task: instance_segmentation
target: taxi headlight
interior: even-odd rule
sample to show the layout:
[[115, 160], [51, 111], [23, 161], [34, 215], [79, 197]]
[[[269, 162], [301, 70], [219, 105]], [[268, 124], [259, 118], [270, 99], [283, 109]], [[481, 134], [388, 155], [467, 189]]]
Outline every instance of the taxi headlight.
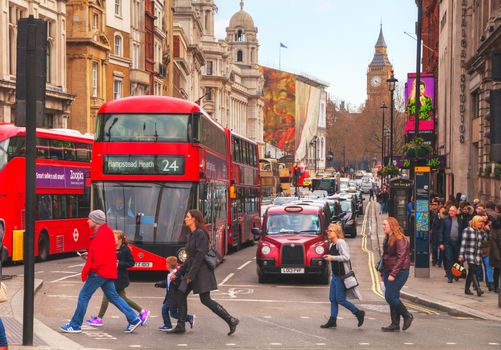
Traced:
[[186, 248], [182, 248], [178, 250], [177, 255], [178, 260], [180, 263], [184, 263], [187, 259], [187, 253], [185, 249]]
[[261, 250], [262, 254], [266, 255], [270, 253], [271, 252], [271, 248], [269, 246], [265, 245], [261, 248]]
[[324, 252], [324, 247], [321, 245], [320, 245], [316, 247], [315, 250], [315, 251], [318, 255], [322, 255]]

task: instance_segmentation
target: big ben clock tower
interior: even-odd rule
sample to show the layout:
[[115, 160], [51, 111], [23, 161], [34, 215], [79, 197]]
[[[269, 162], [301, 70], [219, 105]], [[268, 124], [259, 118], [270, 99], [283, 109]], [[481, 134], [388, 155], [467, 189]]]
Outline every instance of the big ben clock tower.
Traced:
[[366, 108], [371, 109], [377, 109], [384, 102], [389, 107], [389, 93], [386, 80], [390, 77], [393, 69], [392, 65], [389, 60], [387, 54], [387, 47], [384, 38], [381, 25], [379, 36], [375, 48], [374, 56], [368, 68], [367, 77], [367, 99]]

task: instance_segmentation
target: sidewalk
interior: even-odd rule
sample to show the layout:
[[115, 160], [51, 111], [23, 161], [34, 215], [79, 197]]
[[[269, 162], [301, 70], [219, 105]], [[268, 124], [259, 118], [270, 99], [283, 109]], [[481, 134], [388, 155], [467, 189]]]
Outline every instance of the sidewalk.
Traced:
[[[401, 293], [402, 297], [415, 303], [434, 308], [448, 313], [451, 315], [463, 317], [472, 317], [486, 320], [497, 321], [501, 321], [501, 308], [498, 307], [498, 294], [493, 292], [489, 292], [484, 282], [481, 282], [481, 287], [485, 293], [480, 297], [473, 295], [465, 295], [464, 290], [465, 280], [461, 279], [450, 284], [447, 281], [443, 267], [433, 267], [430, 262], [430, 278], [418, 278], [414, 277], [414, 266], [411, 267], [409, 278]], [[375, 259], [379, 258], [377, 251], [377, 239], [376, 234], [379, 235], [379, 243], [381, 245], [384, 237], [383, 228], [383, 220], [389, 215], [385, 214], [379, 215], [379, 204], [374, 202], [372, 215], [373, 221], [371, 236], [374, 252], [376, 252]]]
[[[0, 315], [6, 329], [10, 350], [24, 350], [28, 349], [45, 350], [51, 350], [84, 349], [83, 346], [69, 339], [62, 334], [55, 330], [46, 326], [35, 318], [34, 323], [34, 333], [33, 340], [34, 346], [22, 346], [23, 327], [22, 324], [23, 318], [24, 278], [21, 276], [14, 276], [10, 279], [6, 279], [2, 281], [7, 287], [9, 301], [0, 304]], [[40, 279], [35, 279], [35, 294], [41, 287], [44, 282]]]

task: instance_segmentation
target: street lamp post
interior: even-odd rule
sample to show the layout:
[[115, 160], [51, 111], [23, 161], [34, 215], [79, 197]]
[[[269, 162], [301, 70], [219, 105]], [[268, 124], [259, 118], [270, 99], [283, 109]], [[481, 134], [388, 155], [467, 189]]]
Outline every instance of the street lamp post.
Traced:
[[394, 164], [393, 163], [393, 142], [394, 130], [393, 126], [394, 114], [394, 92], [396, 85], [398, 81], [394, 76], [393, 70], [391, 76], [387, 81], [390, 94], [390, 165]]
[[385, 165], [384, 162], [384, 148], [385, 150], [384, 143], [384, 134], [385, 116], [385, 109], [388, 108], [384, 102], [383, 102], [380, 107], [382, 110], [382, 130], [381, 139], [382, 137], [381, 146], [381, 165], [382, 167]]
[[315, 174], [316, 176], [317, 170], [317, 147], [318, 137], [316, 136], [314, 136], [310, 143], [310, 146], [314, 147], [314, 157], [313, 162], [314, 160], [314, 166]]

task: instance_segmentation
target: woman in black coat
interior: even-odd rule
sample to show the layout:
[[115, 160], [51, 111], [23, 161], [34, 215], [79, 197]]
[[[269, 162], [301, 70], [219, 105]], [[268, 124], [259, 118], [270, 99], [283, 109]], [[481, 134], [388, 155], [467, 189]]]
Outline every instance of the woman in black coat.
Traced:
[[[179, 283], [181, 292], [184, 288], [182, 284], [187, 283], [185, 296], [187, 296], [191, 290], [195, 294], [199, 294], [201, 302], [212, 311], [228, 323], [229, 331], [228, 335], [233, 335], [239, 322], [237, 318], [233, 317], [219, 304], [210, 298], [210, 291], [217, 290], [217, 284], [214, 272], [210, 270], [205, 260], [205, 255], [208, 253], [210, 244], [208, 233], [205, 228], [205, 224], [203, 216], [201, 212], [197, 210], [189, 210], [186, 214], [185, 219], [185, 223], [191, 233], [187, 236], [187, 242], [185, 247], [187, 255], [187, 259], [174, 275], [171, 276], [171, 281], [180, 278], [185, 279]], [[186, 298], [179, 302], [179, 317], [177, 325], [170, 333], [184, 333], [187, 311], [187, 305]]]

